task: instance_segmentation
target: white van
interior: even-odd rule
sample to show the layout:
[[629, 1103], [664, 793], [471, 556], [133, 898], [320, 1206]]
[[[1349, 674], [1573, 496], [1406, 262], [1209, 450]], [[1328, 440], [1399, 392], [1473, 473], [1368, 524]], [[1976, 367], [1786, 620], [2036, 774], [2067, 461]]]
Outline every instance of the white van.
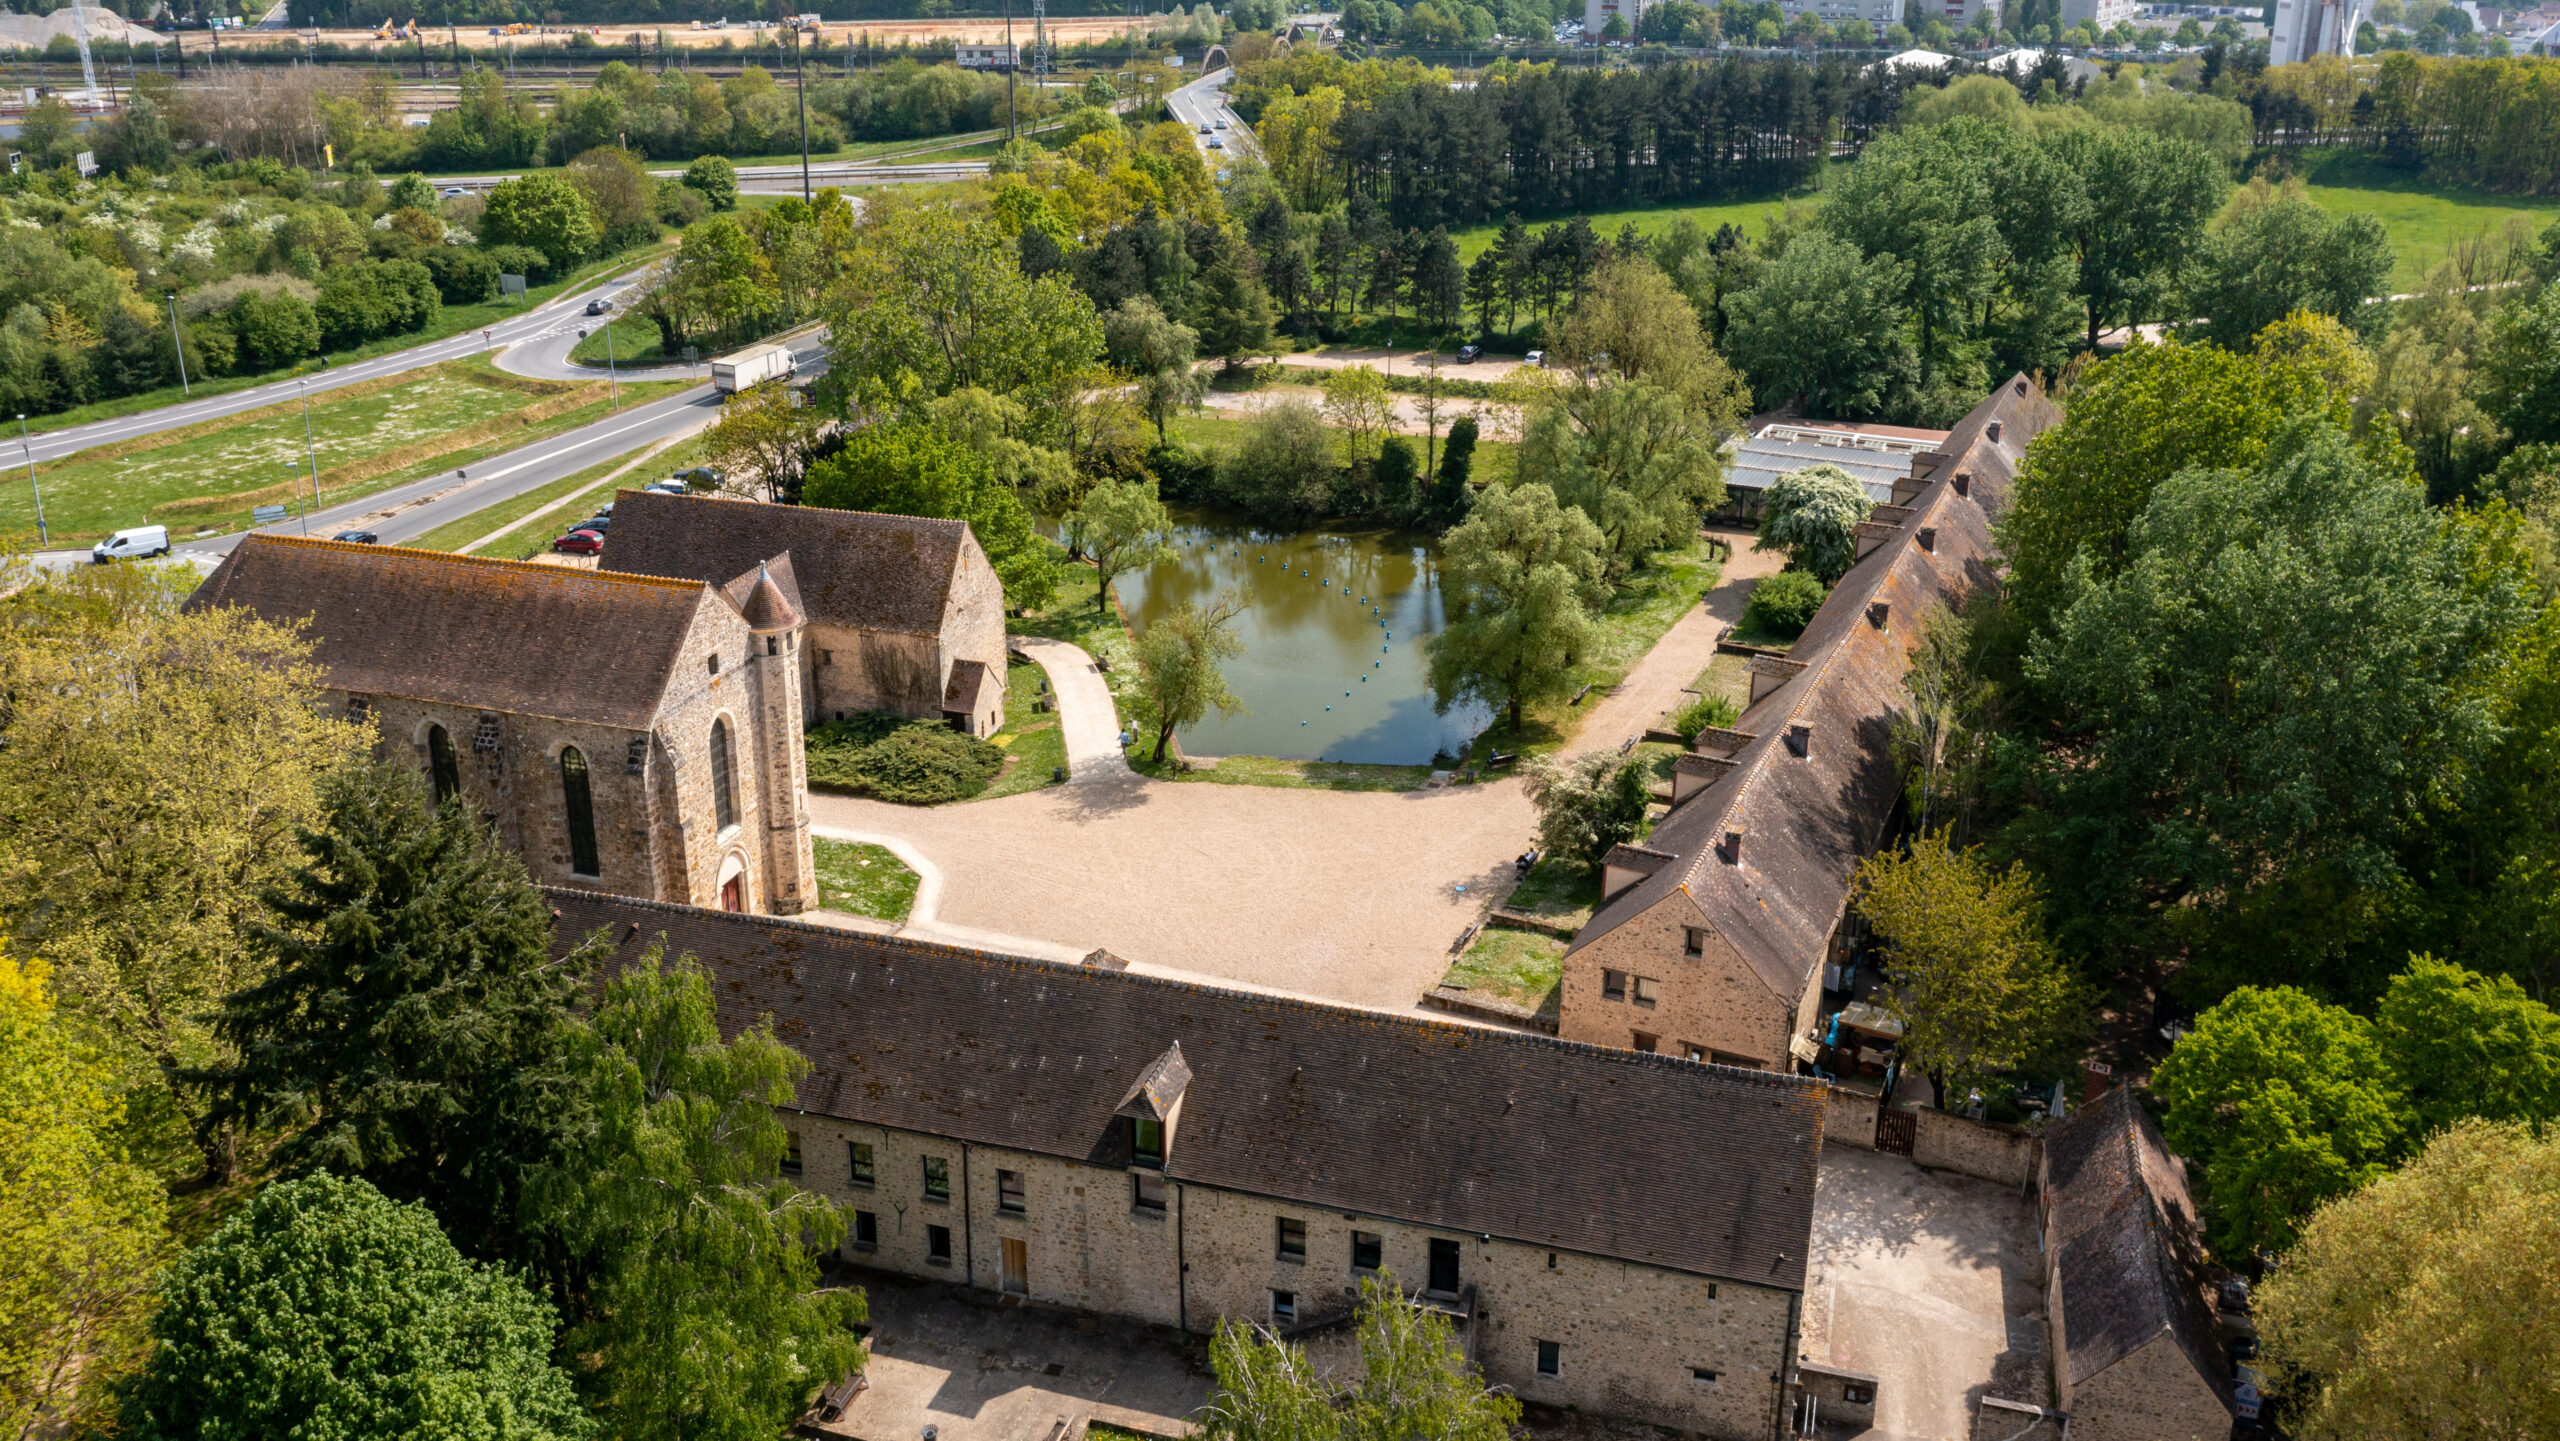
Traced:
[[104, 564], [114, 560], [167, 555], [170, 550], [167, 528], [163, 524], [120, 530], [94, 546], [92, 552], [93, 564]]

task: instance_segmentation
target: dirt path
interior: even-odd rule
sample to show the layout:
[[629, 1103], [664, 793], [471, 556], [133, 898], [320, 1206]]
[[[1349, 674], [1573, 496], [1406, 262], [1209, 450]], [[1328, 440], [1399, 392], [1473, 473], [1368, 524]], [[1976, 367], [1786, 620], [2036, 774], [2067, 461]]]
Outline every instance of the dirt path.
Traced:
[[1762, 577], [1784, 568], [1783, 553], [1753, 550], [1750, 531], [1719, 529], [1708, 532], [1733, 544], [1733, 556], [1724, 564], [1718, 584], [1701, 605], [1688, 611], [1629, 672], [1623, 681], [1587, 712], [1570, 745], [1575, 752], [1613, 748], [1661, 720], [1687, 700], [1682, 691], [1714, 660], [1716, 644], [1726, 629], [1738, 623], [1752, 587]]

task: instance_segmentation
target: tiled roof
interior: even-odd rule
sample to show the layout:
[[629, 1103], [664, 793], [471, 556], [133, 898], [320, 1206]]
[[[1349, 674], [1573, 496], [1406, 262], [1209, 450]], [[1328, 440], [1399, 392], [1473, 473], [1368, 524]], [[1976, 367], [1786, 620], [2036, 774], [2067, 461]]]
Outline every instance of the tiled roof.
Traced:
[[976, 546], [965, 522], [773, 504], [726, 498], [625, 490], [616, 495], [613, 534], [600, 565], [612, 571], [691, 578], [721, 584], [786, 551], [793, 557], [801, 614], [816, 624], [912, 634], [939, 634], [945, 603], [964, 548]]
[[[1904, 675], [1926, 613], [1995, 581], [1991, 526], [2005, 503], [2009, 481], [2030, 438], [2059, 413], [2022, 375], [2003, 385], [1950, 432], [1935, 469], [1888, 538], [1845, 573], [1788, 654], [1792, 676], [1749, 707], [1730, 730], [1750, 736], [1721, 777], [1673, 809], [1648, 838], [1646, 846], [1681, 857], [1604, 903], [1573, 941], [1576, 950], [1676, 892], [1687, 891], [1709, 923], [1777, 994], [1792, 1005], [1821, 963], [1827, 941], [1846, 902], [1854, 867], [1877, 843], [1901, 789], [1890, 746], [1891, 718], [1908, 704]], [[1734, 828], [1745, 833], [1739, 865], [1723, 860], [1716, 842]], [[1790, 751], [1785, 735], [1793, 725], [1809, 726], [1806, 754]], [[1885, 603], [1885, 627], [1871, 623], [1871, 606]], [[1968, 476], [1967, 495], [1955, 492], [1958, 474]]]
[[988, 667], [981, 661], [964, 659], [955, 662], [947, 682], [941, 708], [948, 713], [974, 713], [990, 673]]
[[1814, 1082], [1517, 1034], [743, 915], [554, 889], [557, 945], [606, 929], [624, 965], [660, 936], [713, 971], [726, 1033], [770, 1014], [778, 1035], [814, 1063], [797, 1101], [808, 1112], [1114, 1167], [1127, 1163], [1127, 1139], [1113, 1112], [1175, 1043], [1191, 1074], [1166, 1169], [1175, 1180], [1752, 1283], [1802, 1289], [1822, 1128], [1823, 1087]]
[[272, 621], [310, 620], [316, 655], [332, 686], [351, 693], [404, 698], [639, 729], [652, 725], [677, 657], [710, 592], [700, 583], [374, 545], [250, 534], [191, 595], [189, 607], [240, 605]]
[[721, 586], [722, 592], [739, 611], [752, 630], [759, 633], [792, 629], [806, 619], [799, 598], [795, 572], [787, 553], [765, 561]]
[[2056, 1274], [2064, 1326], [2064, 1366], [2076, 1386], [2167, 1331], [2208, 1385], [2228, 1403], [2230, 1386], [2207, 1293], [2207, 1273], [2194, 1208], [2180, 1163], [2130, 1087], [2119, 1086], [2095, 1104], [2049, 1127], [2045, 1134], [2047, 1247], [2058, 1247]]

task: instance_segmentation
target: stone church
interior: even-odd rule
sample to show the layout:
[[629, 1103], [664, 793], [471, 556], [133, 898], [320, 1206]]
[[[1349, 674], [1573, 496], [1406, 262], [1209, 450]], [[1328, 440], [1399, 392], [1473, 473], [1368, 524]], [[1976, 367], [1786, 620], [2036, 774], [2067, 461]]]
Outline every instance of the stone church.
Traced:
[[1886, 839], [1898, 816], [1903, 787], [1890, 747], [1893, 719], [1911, 703], [1904, 677], [1928, 614], [1996, 581], [1993, 530], [2026, 445], [2060, 413], [2023, 374], [2002, 385], [1896, 482], [1892, 499], [1857, 528], [1857, 557], [1787, 654], [1752, 657], [1748, 705], [1732, 727], [1705, 731], [1675, 763], [1672, 809], [1642, 845], [1620, 844], [1604, 860], [1601, 904], [1567, 949], [1558, 1002], [1562, 1038], [1781, 1073], [1816, 1058], [1814, 1032], [1848, 940], [1854, 868]]
[[1003, 724], [1007, 670], [1003, 588], [966, 522], [626, 490], [618, 493], [601, 565], [610, 572], [685, 578], [716, 583], [788, 552], [808, 609], [800, 669], [803, 721], [811, 725], [862, 710], [888, 711], [912, 718], [941, 720], [974, 736], [990, 736]]
[[460, 800], [485, 814], [540, 884], [739, 911], [797, 914], [817, 898], [805, 795], [802, 686], [803, 614], [789, 557], [754, 558], [716, 584], [297, 538], [249, 535], [200, 586], [189, 607], [241, 606], [275, 623], [304, 622], [326, 676], [327, 703], [376, 726], [381, 756], [410, 759], [441, 801]]

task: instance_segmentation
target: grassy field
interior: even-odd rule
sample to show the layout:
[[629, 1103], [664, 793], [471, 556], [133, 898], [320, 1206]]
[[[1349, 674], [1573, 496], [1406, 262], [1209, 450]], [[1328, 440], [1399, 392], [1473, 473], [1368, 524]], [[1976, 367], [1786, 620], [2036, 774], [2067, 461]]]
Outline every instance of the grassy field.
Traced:
[[911, 912], [919, 884], [918, 876], [886, 848], [875, 845], [818, 838], [813, 840], [814, 864], [822, 907], [894, 922], [903, 922]]
[[2374, 164], [2361, 155], [2337, 154], [2305, 170], [2309, 198], [2331, 213], [2373, 212], [2383, 221], [2396, 259], [2388, 283], [2393, 294], [2413, 292], [2458, 242], [2498, 230], [2511, 215], [2524, 218], [2537, 232], [2560, 218], [2560, 197], [2499, 195], [2436, 184], [2421, 184], [2415, 177]]
[[550, 519], [558, 523], [529, 526], [501, 538], [480, 552], [497, 558], [522, 559], [545, 549], [565, 525], [593, 514], [592, 506], [606, 502], [608, 489], [640, 485], [687, 465], [698, 451], [699, 436], [681, 438], [663, 449], [613, 457], [562, 479], [450, 522], [404, 544], [424, 550], [455, 551], [530, 515], [553, 502], [593, 490], [589, 507], [564, 507]]
[[625, 366], [680, 361], [681, 355], [668, 355], [661, 352], [661, 332], [655, 323], [623, 316], [597, 326], [571, 350], [570, 359], [575, 363], [600, 367], [608, 365], [608, 335], [612, 362]]
[[1537, 862], [1503, 902], [1504, 908], [1577, 929], [1588, 921], [1599, 903], [1599, 873], [1575, 861], [1551, 856]]
[[1008, 752], [1007, 766], [977, 799], [989, 799], [1034, 790], [1058, 783], [1052, 777], [1065, 766], [1067, 757], [1063, 733], [1056, 713], [1041, 713], [1037, 708], [1046, 674], [1037, 664], [1019, 660], [1008, 663], [1006, 715], [1003, 728], [992, 740]]
[[1559, 1013], [1561, 966], [1568, 942], [1539, 932], [1486, 926], [1443, 977], [1439, 983], [1520, 1006], [1551, 1022]]

